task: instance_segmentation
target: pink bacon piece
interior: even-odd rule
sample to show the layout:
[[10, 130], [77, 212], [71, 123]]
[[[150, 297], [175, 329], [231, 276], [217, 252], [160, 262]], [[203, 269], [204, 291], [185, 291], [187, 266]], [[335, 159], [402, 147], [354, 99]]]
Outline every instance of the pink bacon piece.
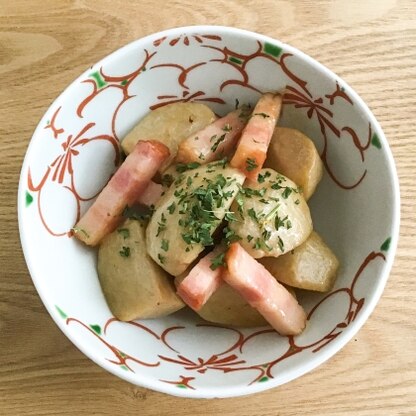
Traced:
[[155, 205], [162, 195], [164, 191], [163, 185], [150, 181], [143, 193], [138, 196], [137, 202], [144, 205], [148, 206]]
[[151, 179], [155, 174], [161, 165], [169, 157], [169, 149], [163, 144], [154, 140], [147, 141], [139, 141], [135, 147], [109, 181], [92, 205], [82, 217], [75, 226], [73, 230], [76, 238], [88, 245], [93, 246], [97, 245], [102, 239], [106, 235], [113, 231], [121, 221], [124, 208], [132, 205], [139, 199], [139, 195], [147, 188]]
[[258, 173], [261, 170], [267, 155], [267, 151], [273, 134], [274, 129], [280, 114], [282, 103], [282, 96], [279, 94], [265, 93], [258, 101], [248, 122], [242, 133], [235, 153], [230, 162], [231, 166], [239, 169], [244, 172], [249, 179], [256, 181]]
[[301, 333], [306, 324], [306, 314], [295, 298], [258, 262], [253, 258], [237, 243], [232, 243], [225, 257], [228, 269], [228, 273], [223, 274], [224, 280], [234, 288], [253, 307], [257, 309], [276, 331], [283, 335], [295, 335]]
[[211, 268], [212, 260], [218, 255], [224, 252], [224, 247], [219, 246], [204, 257], [194, 266], [190, 272], [179, 285], [177, 289], [177, 293], [188, 306], [197, 312], [204, 305], [213, 293], [223, 284], [222, 275], [224, 267], [220, 266], [213, 270]]
[[207, 163], [222, 158], [231, 152], [235, 146], [246, 123], [249, 114], [247, 108], [240, 108], [229, 113], [225, 116], [215, 121], [198, 132], [190, 136], [181, 142], [179, 146], [176, 161], [180, 163], [188, 163], [192, 162]]

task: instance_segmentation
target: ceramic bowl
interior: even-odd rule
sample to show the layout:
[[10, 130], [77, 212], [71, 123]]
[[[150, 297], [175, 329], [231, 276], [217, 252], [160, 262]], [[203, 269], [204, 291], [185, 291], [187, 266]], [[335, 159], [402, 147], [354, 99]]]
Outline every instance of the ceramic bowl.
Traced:
[[[399, 189], [393, 159], [383, 132], [375, 118], [359, 96], [341, 79], [325, 67], [295, 48], [265, 36], [233, 28], [206, 26], [195, 26], [169, 30], [142, 38], [118, 50], [91, 67], [70, 85], [51, 105], [35, 130], [22, 168], [18, 199], [21, 242], [32, 279], [45, 306], [59, 327], [78, 348], [100, 366], [117, 376], [137, 385], [178, 396], [206, 398], [244, 395], [272, 388], [292, 380], [313, 369], [334, 355], [354, 336], [373, 310], [381, 295], [391, 268], [398, 237], [399, 209]], [[307, 329], [298, 337], [283, 337], [268, 328], [241, 329], [209, 325], [190, 311], [182, 311], [165, 318], [122, 323], [112, 316], [103, 297], [97, 277], [95, 250], [83, 246], [71, 237], [71, 228], [107, 181], [120, 157], [118, 143], [143, 115], [151, 110], [172, 102], [193, 101], [208, 104], [219, 115], [232, 109], [237, 99], [241, 103], [254, 103], [262, 91], [286, 89], [281, 125], [297, 128], [314, 140], [325, 166], [324, 178], [310, 203], [315, 228], [338, 256], [341, 266], [334, 290], [328, 294], [302, 293], [299, 300], [308, 313]]]

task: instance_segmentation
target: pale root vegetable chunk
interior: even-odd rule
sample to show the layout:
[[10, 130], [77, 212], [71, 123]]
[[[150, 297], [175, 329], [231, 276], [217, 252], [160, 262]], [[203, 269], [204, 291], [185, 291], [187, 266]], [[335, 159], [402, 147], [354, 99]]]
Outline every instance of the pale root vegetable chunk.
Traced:
[[244, 172], [249, 179], [256, 180], [257, 176], [263, 165], [266, 158], [267, 152], [273, 132], [280, 114], [282, 103], [282, 97], [280, 94], [266, 93], [259, 99], [246, 126], [243, 131], [235, 153], [231, 160], [230, 165], [239, 169]]
[[169, 276], [157, 265], [151, 259], [147, 254], [145, 244], [145, 227], [137, 220], [128, 220], [105, 238], [99, 248], [98, 255], [98, 274], [102, 289], [108, 305], [114, 316], [123, 321], [130, 321], [136, 319], [154, 318], [169, 314], [181, 309], [184, 305], [180, 298], [175, 294], [175, 289]]
[[131, 153], [111, 178], [92, 205], [82, 217], [73, 229], [76, 238], [88, 245], [95, 246], [101, 241], [103, 237], [111, 232], [115, 229], [122, 219], [122, 213], [126, 206], [131, 206], [138, 200], [140, 195], [145, 191], [148, 186], [151, 179], [155, 174], [161, 165], [169, 157], [169, 149], [163, 144], [157, 141], [148, 140], [139, 142]]
[[308, 239], [301, 245], [296, 248], [291, 252], [277, 258], [264, 258], [259, 260], [274, 277], [281, 282], [294, 287], [321, 292], [326, 292], [331, 290], [334, 284], [339, 266], [339, 261], [335, 255], [316, 232], [312, 232]]
[[221, 162], [214, 162], [185, 172], [179, 175], [157, 204], [146, 231], [146, 244], [149, 255], [163, 268], [169, 273], [176, 276], [184, 272], [203, 250], [207, 246], [212, 246], [214, 242], [212, 236], [228, 212], [231, 204], [245, 178], [241, 172]]
[[[254, 327], [267, 325], [267, 321], [263, 317], [256, 309], [249, 305], [245, 299], [235, 290], [231, 286], [224, 282], [221, 276], [220, 284], [201, 308], [195, 311], [200, 317], [209, 322], [224, 325], [228, 325], [238, 327]], [[185, 276], [178, 276], [175, 280], [175, 284], [179, 287]], [[225, 269], [222, 273], [226, 273]]]
[[198, 103], [174, 103], [159, 108], [148, 113], [124, 138], [121, 143], [123, 151], [127, 154], [131, 152], [138, 141], [157, 137], [170, 149], [170, 156], [161, 167], [161, 173], [170, 164], [176, 155], [179, 143], [186, 138], [214, 121], [216, 117], [212, 110], [206, 105]]
[[226, 257], [228, 272], [223, 275], [224, 280], [229, 284], [253, 307], [263, 316], [276, 331], [283, 335], [296, 335], [302, 332], [306, 324], [306, 315], [303, 309], [287, 289], [282, 285], [268, 272], [266, 268], [252, 257], [241, 247], [239, 243], [233, 243], [227, 252]]
[[226, 247], [219, 246], [209, 253], [200, 260], [183, 279], [177, 287], [177, 293], [186, 304], [196, 311], [198, 311], [207, 301], [216, 290], [220, 287], [223, 282], [221, 275], [224, 269], [223, 266], [216, 265], [215, 260], [221, 260], [225, 254]]
[[141, 195], [138, 196], [137, 202], [144, 205], [149, 206], [155, 205], [162, 195], [164, 191], [163, 185], [150, 181], [148, 185]]
[[265, 167], [269, 167], [284, 175], [300, 186], [303, 192], [303, 196], [307, 200], [311, 197], [322, 177], [323, 171], [323, 164], [312, 140], [296, 129], [281, 127], [276, 127], [268, 151]]
[[206, 163], [211, 161], [220, 159], [229, 154], [234, 148], [237, 142], [250, 114], [247, 108], [242, 108], [233, 111], [197, 132], [188, 137], [179, 144], [178, 152], [176, 158], [176, 162], [186, 163], [193, 162]]
[[303, 243], [308, 237], [312, 230], [312, 221], [309, 209], [302, 195], [299, 191], [296, 184], [282, 175], [271, 169], [261, 169], [256, 182], [246, 181], [236, 198], [231, 208], [238, 220], [229, 222], [229, 228], [242, 239], [238, 242], [255, 258], [261, 258], [267, 256], [277, 257], [289, 251]]

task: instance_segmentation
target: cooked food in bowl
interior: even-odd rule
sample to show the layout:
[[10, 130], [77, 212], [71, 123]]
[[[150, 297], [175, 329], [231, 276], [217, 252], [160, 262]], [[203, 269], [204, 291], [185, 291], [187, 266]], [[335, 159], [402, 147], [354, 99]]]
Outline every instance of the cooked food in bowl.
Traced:
[[[341, 78], [299, 50], [270, 37], [233, 28], [196, 26], [172, 29], [138, 39], [91, 66], [52, 103], [35, 130], [22, 167], [18, 199], [20, 237], [30, 273], [44, 305], [65, 335], [87, 356], [108, 371], [136, 385], [184, 397], [230, 397], [262, 391], [293, 380], [329, 359], [352, 339], [374, 309], [382, 293], [393, 263], [399, 228], [399, 191], [392, 153], [380, 125], [358, 94]], [[207, 169], [210, 162], [221, 173], [222, 165], [246, 176], [237, 193], [228, 198], [222, 220], [216, 218], [218, 197], [210, 199], [206, 183], [200, 192], [192, 181], [180, 215], [178, 207], [167, 205], [182, 222], [181, 231], [195, 252], [204, 247], [178, 277], [167, 273], [157, 254], [168, 267], [174, 254], [184, 263], [190, 260], [176, 249], [180, 246], [163, 227], [165, 221], [159, 211], [160, 240], [154, 247], [156, 261], [148, 255], [147, 230], [165, 196], [175, 187], [187, 188], [187, 182], [175, 185], [175, 181]], [[291, 243], [285, 240], [296, 228], [292, 219], [274, 215], [276, 202], [257, 195], [263, 193], [282, 200], [281, 206], [300, 215], [305, 225], [309, 222], [307, 209], [297, 212], [296, 198], [303, 196], [314, 228], [310, 235], [291, 235], [299, 245], [282, 255], [279, 244], [285, 251]], [[267, 111], [253, 108], [265, 91], [285, 91], [281, 115], [267, 114], [279, 104], [274, 92], [262, 101]], [[283, 336], [266, 325], [269, 321], [281, 334], [299, 332], [304, 324], [302, 308], [307, 314], [306, 326], [300, 335]], [[200, 221], [207, 229], [193, 226], [202, 211], [210, 221]], [[217, 177], [210, 178], [222, 187], [235, 186]], [[242, 133], [257, 130], [258, 137], [242, 139]], [[240, 229], [236, 220], [246, 222], [252, 230]], [[277, 310], [291, 315], [286, 320], [279, 318]], [[262, 124], [275, 116], [278, 123]], [[183, 111], [176, 116], [178, 102]], [[327, 253], [334, 251], [339, 262]], [[80, 244], [75, 235], [90, 245]]]
[[127, 156], [89, 209], [73, 228], [76, 238], [90, 246], [98, 246], [98, 273], [102, 289], [112, 313], [120, 320], [142, 319], [170, 314], [187, 305], [207, 321], [238, 326], [256, 326], [268, 323], [282, 335], [298, 335], [306, 326], [306, 315], [292, 288], [329, 292], [334, 283], [339, 263], [332, 251], [314, 230], [307, 202], [322, 177], [322, 163], [312, 141], [297, 130], [277, 127], [283, 96], [279, 93], [264, 93], [253, 108], [245, 105], [218, 119], [207, 106], [197, 103], [180, 103], [167, 105], [151, 112], [140, 121], [121, 143]]

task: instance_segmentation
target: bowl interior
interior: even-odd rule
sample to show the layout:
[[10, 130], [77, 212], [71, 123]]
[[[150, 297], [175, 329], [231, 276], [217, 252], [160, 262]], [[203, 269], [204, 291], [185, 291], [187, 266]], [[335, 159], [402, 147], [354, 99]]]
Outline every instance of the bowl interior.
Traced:
[[[218, 27], [191, 27], [169, 30], [134, 42], [112, 54], [86, 71], [54, 102], [40, 122], [33, 136], [22, 170], [19, 191], [19, 221], [22, 244], [31, 275], [39, 293], [48, 310], [61, 329], [85, 354], [107, 370], [133, 383], [172, 394], [193, 397], [223, 397], [252, 393], [287, 382], [314, 368], [334, 354], [356, 333], [373, 309], [381, 294], [393, 260], [398, 230], [398, 188], [394, 166], [387, 142], [377, 122], [360, 98], [341, 79], [313, 60], [295, 49], [270, 38], [240, 30]], [[70, 235], [71, 228], [109, 178], [119, 157], [118, 141], [151, 109], [176, 101], [198, 101], [208, 105], [221, 115], [233, 108], [237, 100], [241, 103], [254, 103], [262, 91], [286, 89], [281, 125], [297, 128], [314, 140], [326, 168], [322, 182], [310, 203], [315, 228], [340, 259], [341, 267], [334, 291], [325, 295], [303, 292], [298, 296], [309, 314], [308, 326], [299, 337], [281, 337], [269, 328], [239, 329], [208, 325], [191, 312], [182, 311], [162, 319], [122, 323], [113, 318], [102, 295], [96, 272], [96, 252], [77, 243]]]

